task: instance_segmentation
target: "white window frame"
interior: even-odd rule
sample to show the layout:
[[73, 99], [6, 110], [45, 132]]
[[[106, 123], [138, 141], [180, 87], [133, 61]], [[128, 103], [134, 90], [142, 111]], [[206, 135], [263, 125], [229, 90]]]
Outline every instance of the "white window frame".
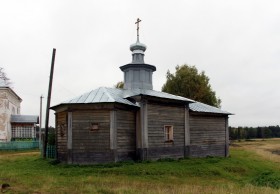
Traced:
[[34, 138], [32, 139], [36, 138], [36, 125], [34, 124], [35, 125], [30, 124], [28, 125], [12, 124], [11, 128], [12, 130], [12, 138], [16, 138], [14, 139], [21, 138]]
[[165, 142], [173, 142], [174, 140], [174, 134], [173, 125], [164, 125], [164, 136]]

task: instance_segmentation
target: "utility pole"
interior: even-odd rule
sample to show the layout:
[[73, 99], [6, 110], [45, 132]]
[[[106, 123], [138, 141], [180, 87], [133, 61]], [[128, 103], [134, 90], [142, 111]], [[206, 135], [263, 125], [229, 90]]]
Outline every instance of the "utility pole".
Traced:
[[45, 129], [45, 136], [44, 143], [43, 156], [44, 160], [46, 158], [46, 154], [48, 139], [48, 133], [49, 117], [49, 112], [51, 97], [52, 85], [53, 75], [55, 59], [56, 50], [57, 49], [53, 48], [52, 59], [50, 75], [49, 84], [48, 92], [47, 103], [46, 112]]
[[42, 103], [43, 95], [41, 95], [40, 98], [40, 112], [39, 127], [39, 146], [41, 146], [42, 142], [42, 134], [41, 136], [42, 132], [42, 129], [41, 131], [42, 125]]

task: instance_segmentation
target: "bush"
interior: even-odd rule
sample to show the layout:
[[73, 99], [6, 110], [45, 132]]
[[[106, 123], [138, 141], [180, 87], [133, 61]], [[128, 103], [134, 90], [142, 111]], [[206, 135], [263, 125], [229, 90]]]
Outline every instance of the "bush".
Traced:
[[56, 133], [52, 132], [48, 134], [48, 145], [55, 145], [56, 144], [55, 141], [56, 143], [55, 138], [56, 140], [55, 134]]
[[256, 185], [257, 186], [263, 186], [270, 187], [276, 189], [280, 189], [280, 174], [271, 171], [267, 171], [265, 172], [264, 172], [259, 175], [252, 180], [252, 184]]

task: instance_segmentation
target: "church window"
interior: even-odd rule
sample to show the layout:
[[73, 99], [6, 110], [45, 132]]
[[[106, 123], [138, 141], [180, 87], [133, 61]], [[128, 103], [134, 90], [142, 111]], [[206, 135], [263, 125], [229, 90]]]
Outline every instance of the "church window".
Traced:
[[99, 124], [97, 123], [91, 123], [90, 127], [90, 131], [95, 131], [99, 130]]
[[173, 142], [173, 126], [171, 125], [165, 125], [164, 127], [164, 131], [165, 141], [168, 142]]

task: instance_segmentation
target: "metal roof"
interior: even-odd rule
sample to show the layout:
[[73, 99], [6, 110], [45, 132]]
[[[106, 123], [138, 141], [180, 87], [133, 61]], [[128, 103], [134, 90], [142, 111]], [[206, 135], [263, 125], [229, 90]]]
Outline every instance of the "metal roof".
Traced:
[[35, 115], [11, 115], [11, 123], [34, 123], [38, 124], [39, 122], [39, 117]]
[[134, 89], [130, 90], [124, 90], [124, 98], [133, 97], [133, 96], [142, 95], [156, 97], [160, 98], [176, 100], [181, 101], [190, 102], [194, 102], [193, 100], [183, 97], [175, 95], [169, 94], [170, 93], [161, 92], [153, 90], [137, 89]]
[[155, 97], [164, 99], [168, 99], [175, 100], [183, 102], [188, 102], [190, 107], [190, 110], [197, 112], [224, 114], [230, 115], [231, 113], [227, 112], [215, 107], [198, 102], [195, 101], [184, 97], [178, 96], [163, 92], [155, 91], [156, 90], [135, 89], [129, 90], [114, 88], [100, 87], [71, 100], [65, 101], [58, 105], [52, 107], [55, 107], [64, 104], [81, 104], [104, 103], [110, 103], [115, 102], [128, 105], [135, 106], [139, 107], [139, 105], [128, 100], [127, 98], [141, 95]]
[[152, 90], [148, 90], [138, 89], [129, 90], [114, 88], [101, 87], [86, 93], [80, 96], [70, 100], [62, 102], [61, 104], [80, 104], [101, 103], [106, 103], [115, 102], [129, 105], [138, 107], [138, 104], [136, 104], [128, 100], [127, 99], [127, 98], [135, 96], [142, 95], [151, 96], [160, 98], [171, 99], [181, 101], [189, 102], [193, 102], [195, 101], [186, 98], [166, 93]]
[[220, 109], [203, 103], [199, 102], [194, 102], [196, 103], [192, 103], [189, 105], [190, 109], [191, 110], [197, 112], [211, 113], [224, 114], [228, 115], [232, 115], [233, 114], [226, 111], [224, 111]]
[[75, 104], [79, 103], [80, 104], [99, 103], [106, 103], [115, 102], [129, 105], [133, 106], [137, 106], [137, 105], [124, 98], [123, 97], [123, 90], [121, 89], [111, 88], [101, 87], [96, 89], [82, 95], [78, 97], [68, 101], [66, 101], [60, 104]]

